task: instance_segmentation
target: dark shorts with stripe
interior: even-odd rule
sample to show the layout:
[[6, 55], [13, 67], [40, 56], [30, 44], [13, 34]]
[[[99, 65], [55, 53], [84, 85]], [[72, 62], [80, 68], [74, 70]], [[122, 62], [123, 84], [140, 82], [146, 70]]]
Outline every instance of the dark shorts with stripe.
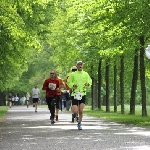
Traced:
[[83, 95], [81, 100], [78, 100], [74, 99], [74, 96], [72, 96], [72, 105], [77, 105], [78, 107], [78, 103], [80, 106], [81, 103], [85, 104], [86, 98], [85, 94], [84, 97]]

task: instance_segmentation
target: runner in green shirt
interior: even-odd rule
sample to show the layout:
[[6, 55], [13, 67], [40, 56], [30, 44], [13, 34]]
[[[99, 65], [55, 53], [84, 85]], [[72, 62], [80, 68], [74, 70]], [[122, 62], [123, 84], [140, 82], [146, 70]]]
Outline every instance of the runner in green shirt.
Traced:
[[79, 119], [77, 127], [78, 127], [78, 130], [82, 130], [81, 121], [82, 123], [83, 114], [83, 110], [85, 105], [86, 97], [86, 89], [91, 87], [92, 81], [88, 73], [84, 71], [83, 70], [83, 62], [81, 61], [77, 61], [77, 70], [76, 72], [72, 72], [69, 77], [67, 81], [67, 83], [72, 90], [72, 95], [70, 96], [73, 96], [72, 103], [72, 110], [75, 115], [74, 117], [78, 116], [77, 115], [78, 112], [79, 114]]

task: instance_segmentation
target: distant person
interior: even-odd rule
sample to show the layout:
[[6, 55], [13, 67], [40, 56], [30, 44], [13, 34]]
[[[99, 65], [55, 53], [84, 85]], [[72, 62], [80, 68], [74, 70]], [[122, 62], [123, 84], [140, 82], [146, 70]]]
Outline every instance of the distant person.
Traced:
[[23, 104], [22, 102], [23, 106], [26, 102], [26, 97], [24, 96], [22, 98], [23, 100]]
[[16, 94], [15, 99], [15, 105], [19, 105], [19, 98]]
[[86, 99], [86, 89], [91, 87], [92, 81], [88, 73], [84, 71], [83, 70], [83, 62], [81, 61], [77, 61], [77, 71], [74, 72], [70, 74], [70, 75], [67, 82], [69, 86], [72, 90], [72, 97], [73, 95], [72, 104], [72, 110], [75, 115], [74, 117], [74, 119], [79, 112], [79, 116], [78, 125], [77, 123], [78, 130], [82, 130], [82, 126], [81, 124], [83, 116], [83, 110], [85, 105]]
[[29, 107], [29, 103], [30, 95], [28, 91], [26, 94], [26, 99], [27, 109]]
[[59, 88], [59, 82], [56, 78], [56, 74], [54, 70], [53, 70], [51, 71], [50, 72], [50, 77], [45, 80], [43, 84], [42, 90], [45, 90], [46, 92], [46, 100], [48, 107], [50, 111], [51, 116], [50, 114], [51, 125], [52, 124], [56, 123], [55, 122], [54, 119], [55, 115], [55, 111], [57, 96], [57, 91]]
[[24, 98], [22, 97], [20, 97], [20, 105], [23, 105]]
[[12, 105], [12, 93], [9, 93], [8, 98], [9, 102], [9, 106], [11, 109]]
[[66, 110], [69, 111], [71, 103], [70, 102], [70, 98], [71, 100], [70, 96], [70, 92], [66, 90], [65, 93], [66, 105]]
[[33, 105], [35, 106], [35, 112], [37, 112], [37, 107], [40, 94], [40, 91], [38, 87], [36, 86], [38, 85], [35, 85], [31, 92], [32, 94]]
[[62, 101], [64, 107], [63, 110], [66, 111], [66, 100], [65, 91], [66, 90], [62, 91], [61, 97]]
[[14, 106], [15, 100], [15, 98], [13, 94], [12, 96], [12, 106]]

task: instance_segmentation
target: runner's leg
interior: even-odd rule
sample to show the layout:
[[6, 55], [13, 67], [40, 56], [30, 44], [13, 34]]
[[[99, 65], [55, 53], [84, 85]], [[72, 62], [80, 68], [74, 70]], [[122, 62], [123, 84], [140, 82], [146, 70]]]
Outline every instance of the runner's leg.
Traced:
[[[51, 111], [50, 109], [51, 113], [51, 124], [54, 124], [55, 123], [54, 119], [55, 115], [55, 111], [56, 103], [56, 98], [54, 96], [51, 100]], [[54, 102], [54, 100], [55, 100], [55, 101]]]
[[35, 112], [37, 112], [37, 102], [35, 102]]
[[10, 99], [9, 101], [9, 107], [11, 108], [12, 107], [12, 103]]
[[56, 121], [58, 121], [58, 117], [59, 109], [60, 97], [61, 96], [57, 95], [56, 100], [56, 115], [55, 113], [56, 117]]
[[77, 116], [78, 110], [78, 101], [73, 99], [72, 102], [72, 110], [74, 118]]
[[82, 122], [83, 114], [83, 110], [85, 106], [84, 102], [83, 104], [82, 102], [79, 106], [79, 122], [81, 123]]

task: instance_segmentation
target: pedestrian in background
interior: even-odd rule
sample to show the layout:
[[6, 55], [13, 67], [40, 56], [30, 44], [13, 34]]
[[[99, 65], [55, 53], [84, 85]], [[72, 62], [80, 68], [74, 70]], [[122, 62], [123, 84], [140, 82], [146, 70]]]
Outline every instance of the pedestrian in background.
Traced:
[[66, 102], [66, 111], [69, 111], [71, 103], [70, 105], [70, 99], [71, 101], [70, 96], [69, 90], [65, 90], [64, 93], [65, 98]]
[[26, 94], [26, 101], [27, 109], [29, 107], [29, 103], [30, 95], [28, 91]]
[[9, 106], [11, 109], [12, 105], [12, 93], [9, 93], [8, 98], [9, 102]]
[[36, 86], [38, 85], [35, 85], [31, 92], [32, 94], [33, 105], [35, 106], [35, 112], [37, 112], [37, 107], [40, 94], [40, 91], [38, 87]]

